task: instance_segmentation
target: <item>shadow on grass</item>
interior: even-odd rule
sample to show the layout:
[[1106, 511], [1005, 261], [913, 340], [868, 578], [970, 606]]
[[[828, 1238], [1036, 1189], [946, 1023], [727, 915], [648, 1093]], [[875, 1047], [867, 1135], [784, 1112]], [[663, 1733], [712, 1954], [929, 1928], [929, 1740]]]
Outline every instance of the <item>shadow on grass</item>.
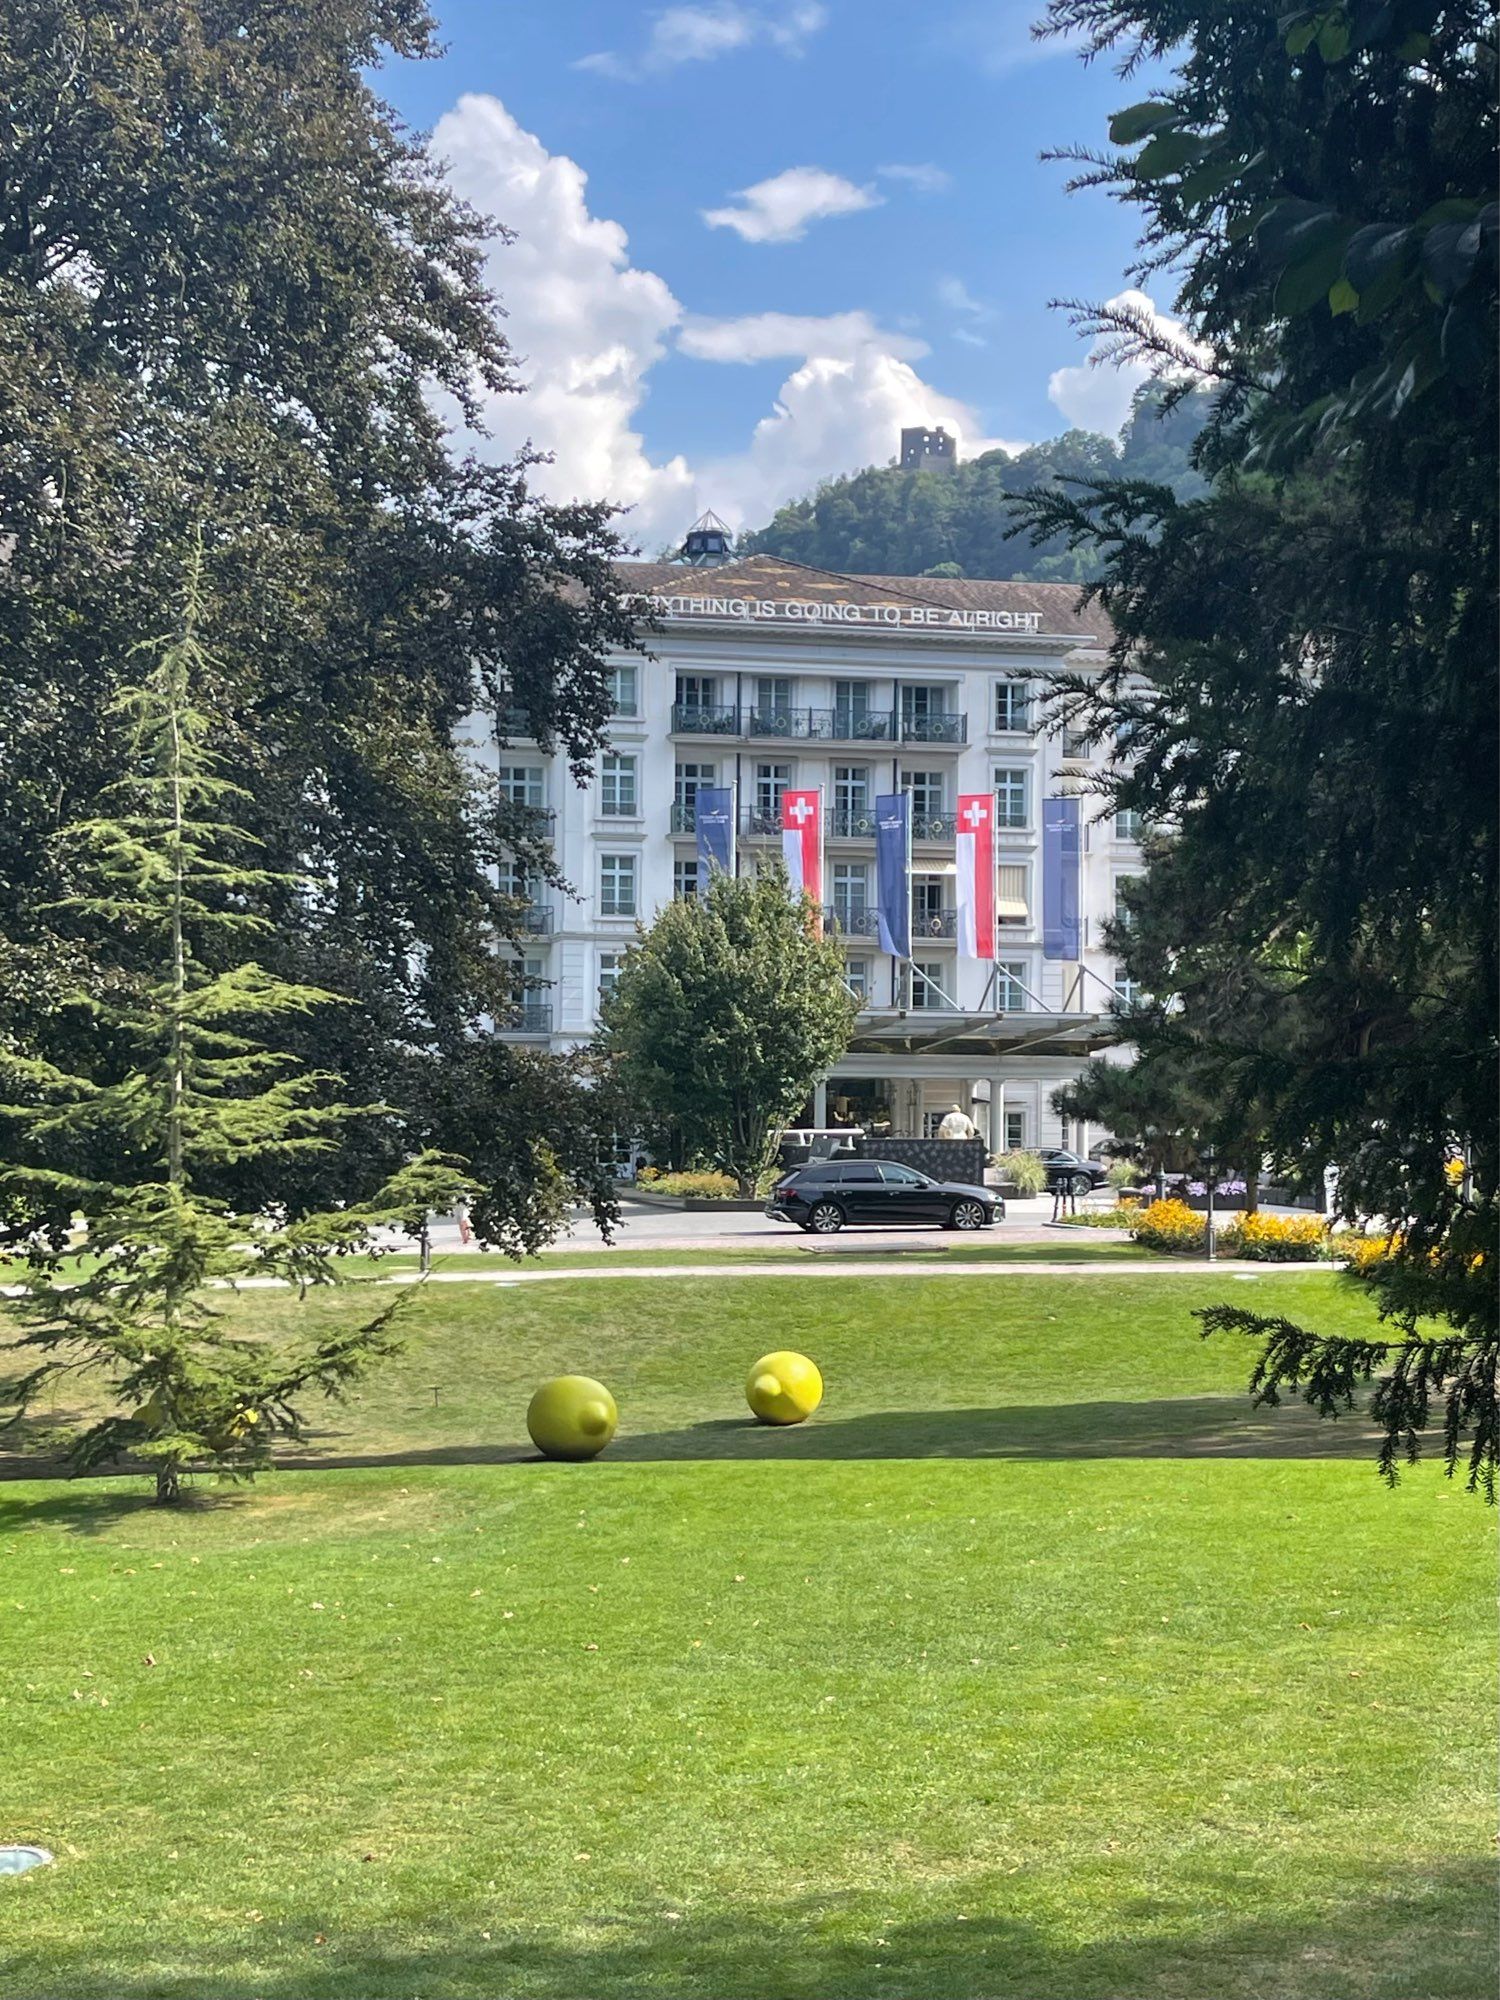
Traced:
[[[1311, 1909], [1275, 1908], [1276, 1885], [1200, 1861], [1168, 1890], [1119, 1901], [1120, 1881], [1110, 1884], [1119, 1918], [1103, 1940], [1080, 1944], [1073, 1924], [973, 1913], [975, 1904], [1006, 1896], [1005, 1884], [968, 1883], [963, 1921], [950, 1908], [916, 1921], [890, 1915], [888, 1897], [843, 1893], [727, 1912], [649, 1892], [611, 1909], [608, 1898], [563, 1935], [538, 1924], [506, 1936], [504, 1913], [468, 1894], [447, 1899], [429, 1894], [405, 1925], [351, 1932], [333, 1908], [298, 1909], [290, 1897], [262, 1928], [228, 1920], [213, 1937], [194, 1941], [187, 1965], [148, 1926], [92, 1938], [71, 1954], [23, 1949], [9, 1953], [3, 1991], [53, 2000], [249, 2000], [374, 2000], [418, 1994], [425, 2000], [647, 2000], [1033, 2000], [1433, 2000], [1488, 2000], [1495, 1983], [1490, 1869], [1485, 1862], [1414, 1857], [1400, 1875], [1361, 1870]], [[1253, 1898], [1257, 1914], [1234, 1921], [1220, 1914], [1226, 1901]], [[930, 1903], [950, 1905], [953, 1891], [934, 1887]], [[1082, 1880], [1077, 1903], [1086, 1909], [1089, 1884]]]

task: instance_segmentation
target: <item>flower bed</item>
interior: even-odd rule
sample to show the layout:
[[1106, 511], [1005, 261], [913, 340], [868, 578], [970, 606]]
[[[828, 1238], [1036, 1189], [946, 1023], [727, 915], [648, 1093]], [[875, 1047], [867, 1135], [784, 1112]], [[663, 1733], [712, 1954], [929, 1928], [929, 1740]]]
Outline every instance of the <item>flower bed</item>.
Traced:
[[1219, 1241], [1226, 1254], [1253, 1261], [1282, 1262], [1316, 1260], [1327, 1256], [1329, 1247], [1326, 1225], [1321, 1218], [1309, 1215], [1282, 1217], [1253, 1213], [1243, 1216], [1223, 1231]]
[[1167, 1199], [1152, 1202], [1143, 1209], [1131, 1212], [1128, 1226], [1134, 1239], [1146, 1247], [1168, 1254], [1202, 1255], [1206, 1248], [1206, 1227], [1203, 1217], [1181, 1200]]

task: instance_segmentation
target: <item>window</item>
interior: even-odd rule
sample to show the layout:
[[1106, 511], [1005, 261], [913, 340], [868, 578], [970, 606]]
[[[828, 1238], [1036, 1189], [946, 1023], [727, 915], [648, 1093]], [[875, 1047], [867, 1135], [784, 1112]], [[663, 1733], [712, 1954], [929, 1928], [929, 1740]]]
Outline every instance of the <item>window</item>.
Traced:
[[1126, 900], [1127, 896], [1139, 878], [1132, 876], [1115, 877], [1114, 888], [1113, 920], [1120, 928], [1128, 930], [1133, 926], [1134, 918]]
[[[928, 1185], [926, 1177], [907, 1166], [882, 1161], [878, 1166], [883, 1183], [900, 1187], [915, 1187]], [[944, 1113], [930, 1115], [936, 1115], [939, 1124]]]
[[1000, 828], [1023, 829], [1028, 825], [1028, 774], [1025, 766], [998, 766], [993, 773], [997, 823]]
[[1026, 1115], [1024, 1110], [1007, 1110], [1004, 1115], [1004, 1138], [1006, 1149], [1014, 1151], [1024, 1149], [1026, 1144]]
[[910, 794], [913, 815], [941, 815], [944, 810], [944, 774], [939, 771], [907, 771], [902, 773], [900, 781], [901, 788]]
[[1116, 965], [1113, 976], [1113, 991], [1117, 1002], [1120, 1007], [1127, 1010], [1134, 1007], [1139, 997], [1139, 988], [1123, 965]]
[[835, 683], [835, 733], [841, 736], [848, 737], [860, 735], [869, 713], [869, 684], [859, 681], [840, 681]]
[[907, 727], [945, 716], [947, 712], [945, 689], [941, 687], [919, 686], [903, 686], [901, 698], [902, 724]]
[[1142, 830], [1142, 816], [1138, 809], [1124, 808], [1117, 811], [1115, 815], [1115, 833], [1117, 838], [1138, 841]]
[[913, 924], [930, 926], [933, 921], [941, 918], [944, 911], [944, 880], [939, 877], [915, 875], [911, 878], [911, 906]]
[[606, 752], [601, 761], [601, 812], [604, 816], [634, 817], [638, 810], [637, 779], [637, 759], [632, 755]]
[[923, 1138], [937, 1139], [942, 1121], [946, 1114], [942, 1109], [930, 1109], [923, 1112]]
[[625, 954], [618, 952], [600, 952], [598, 962], [598, 982], [597, 989], [598, 999], [601, 1004], [614, 992], [618, 984]]
[[701, 788], [714, 786], [716, 782], [716, 766], [710, 763], [678, 761], [675, 766], [675, 797], [677, 805], [685, 809], [686, 822], [691, 824], [691, 809], [695, 806], [698, 793]]
[[829, 1177], [841, 1184], [878, 1184], [881, 1177], [880, 1166], [876, 1163], [855, 1162], [841, 1165], [835, 1174]]
[[1001, 863], [998, 868], [997, 913], [1001, 925], [1027, 926], [1030, 921], [1028, 878], [1028, 868], [1026, 864]]
[[867, 767], [834, 766], [834, 799], [836, 812], [844, 822], [869, 811], [869, 771]]
[[758, 677], [755, 682], [755, 705], [750, 725], [753, 732], [765, 734], [791, 733], [793, 686], [790, 677]]
[[778, 819], [783, 795], [791, 784], [791, 765], [783, 763], [759, 763], [756, 767], [756, 812], [767, 819]]
[[540, 765], [501, 764], [497, 773], [500, 796], [518, 805], [539, 807], [544, 803], [544, 771]]
[[623, 664], [610, 669], [608, 683], [613, 715], [630, 719], [638, 715], [638, 670], [634, 664]]
[[674, 865], [674, 878], [673, 891], [675, 900], [692, 900], [698, 895], [699, 887], [698, 861], [694, 858], [677, 861]]
[[996, 986], [996, 1003], [1001, 1011], [1027, 1011], [1028, 1005], [1025, 989], [1027, 966], [1026, 961], [1001, 961], [997, 963]]
[[716, 677], [704, 675], [677, 674], [675, 685], [675, 702], [678, 707], [714, 707], [718, 697], [718, 683]]
[[528, 873], [516, 857], [507, 857], [497, 864], [497, 887], [501, 894], [529, 905], [538, 904], [543, 893], [543, 885], [540, 877]]
[[950, 1004], [943, 991], [946, 968], [942, 962], [924, 962], [912, 961], [912, 1009], [917, 1010], [947, 1009]]
[[996, 732], [1021, 732], [1030, 730], [1031, 690], [1027, 682], [1004, 678], [995, 683], [994, 728]]
[[837, 921], [845, 930], [854, 930], [866, 915], [868, 904], [869, 869], [867, 864], [834, 863], [832, 874], [833, 907]]
[[1064, 759], [1073, 760], [1087, 760], [1089, 753], [1089, 745], [1086, 732], [1075, 728], [1063, 728], [1061, 754]]
[[870, 963], [868, 959], [860, 958], [852, 958], [846, 961], [845, 972], [845, 982], [851, 993], [863, 1004], [869, 997], [869, 985]]
[[601, 916], [634, 917], [637, 913], [637, 881], [638, 859], [634, 853], [604, 853], [600, 859], [600, 912]]

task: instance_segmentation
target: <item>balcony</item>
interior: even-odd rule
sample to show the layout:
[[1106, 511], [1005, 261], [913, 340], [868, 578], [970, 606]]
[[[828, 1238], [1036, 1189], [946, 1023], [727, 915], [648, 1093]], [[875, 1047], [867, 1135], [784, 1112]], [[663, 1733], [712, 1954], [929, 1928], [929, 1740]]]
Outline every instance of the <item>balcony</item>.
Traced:
[[1060, 761], [1064, 763], [1079, 764], [1088, 764], [1090, 756], [1090, 745], [1085, 732], [1064, 728], [1060, 748]]
[[878, 910], [862, 905], [837, 905], [825, 907], [823, 913], [825, 926], [849, 937], [873, 937], [878, 935], [879, 925]]
[[835, 805], [828, 814], [826, 831], [829, 837], [841, 839], [873, 839], [876, 831], [876, 818], [873, 808], [867, 805]]
[[510, 830], [523, 837], [550, 838], [556, 819], [556, 811], [549, 807], [504, 798], [501, 802], [512, 824]]
[[553, 926], [553, 912], [550, 906], [537, 904], [525, 907], [515, 919], [515, 930], [518, 935], [533, 936], [545, 936], [550, 934]]
[[515, 704], [499, 710], [496, 717], [496, 727], [501, 738], [508, 741], [516, 739], [533, 739], [535, 734], [530, 716], [526, 710]]
[[552, 1033], [553, 1009], [550, 1003], [526, 1001], [507, 1010], [497, 1023], [500, 1033], [509, 1036], [546, 1036]]
[[945, 842], [953, 840], [957, 829], [956, 815], [944, 807], [933, 810], [913, 810], [911, 817], [912, 837], [914, 841], [938, 841]]
[[957, 912], [955, 908], [920, 909], [914, 907], [911, 922], [911, 932], [913, 943], [924, 940], [954, 940], [957, 933]]
[[772, 808], [748, 807], [743, 810], [740, 817], [740, 831], [743, 836], [755, 837], [778, 838], [783, 830], [781, 822], [781, 808], [779, 804]]
[[678, 800], [673, 802], [670, 813], [670, 831], [674, 834], [693, 834], [696, 829], [696, 811], [695, 802]]
[[942, 713], [922, 715], [913, 714], [901, 716], [901, 742], [958, 747], [967, 743], [967, 717], [963, 714]]
[[739, 711], [737, 707], [712, 704], [674, 704], [671, 713], [672, 733], [721, 737], [737, 735], [739, 731]]

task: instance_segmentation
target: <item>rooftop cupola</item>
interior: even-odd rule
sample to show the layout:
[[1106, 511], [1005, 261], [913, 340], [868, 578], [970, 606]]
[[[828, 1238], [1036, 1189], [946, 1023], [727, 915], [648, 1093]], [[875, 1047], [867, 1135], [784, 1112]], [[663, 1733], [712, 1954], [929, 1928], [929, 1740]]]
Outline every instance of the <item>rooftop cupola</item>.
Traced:
[[727, 525], [710, 511], [706, 511], [689, 528], [680, 552], [682, 561], [694, 566], [712, 566], [729, 561], [733, 554], [733, 537]]

